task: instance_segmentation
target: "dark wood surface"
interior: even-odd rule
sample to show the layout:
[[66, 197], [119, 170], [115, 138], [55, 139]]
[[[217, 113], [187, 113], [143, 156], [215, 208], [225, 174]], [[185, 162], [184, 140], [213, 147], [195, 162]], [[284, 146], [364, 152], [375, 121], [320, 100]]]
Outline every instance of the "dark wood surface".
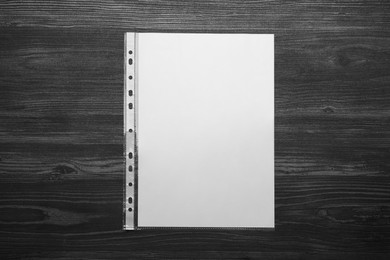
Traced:
[[[219, 1], [215, 0], [199, 1], [58, 1], [0, 1], [0, 259], [153, 259], [158, 258], [185, 259], [390, 259], [390, 1]], [[196, 32], [275, 33], [275, 105], [276, 231], [260, 231], [148, 230], [137, 232], [122, 232], [122, 139], [123, 33], [131, 30], [161, 32]]]

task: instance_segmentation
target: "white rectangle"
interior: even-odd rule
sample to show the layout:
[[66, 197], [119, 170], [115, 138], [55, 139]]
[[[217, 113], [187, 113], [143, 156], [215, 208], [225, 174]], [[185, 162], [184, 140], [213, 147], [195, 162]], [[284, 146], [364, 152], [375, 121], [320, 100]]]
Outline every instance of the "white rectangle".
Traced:
[[138, 227], [183, 227], [274, 228], [274, 35], [244, 34], [186, 34], [138, 33], [136, 69], [137, 89], [138, 200]]

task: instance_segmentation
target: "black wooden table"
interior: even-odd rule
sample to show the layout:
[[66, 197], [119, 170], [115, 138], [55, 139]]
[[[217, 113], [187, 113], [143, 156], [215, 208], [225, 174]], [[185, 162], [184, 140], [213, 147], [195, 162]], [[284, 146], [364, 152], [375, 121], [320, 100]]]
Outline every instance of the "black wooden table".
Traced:
[[[93, 259], [152, 259], [157, 258], [180, 259], [196, 258], [213, 259], [390, 259], [390, 1], [220, 1], [216, 0], [198, 1], [59, 1], [0, 1], [0, 258]], [[131, 30], [154, 32], [196, 32], [275, 33], [275, 107], [276, 231], [187, 231], [183, 230], [122, 232], [122, 186], [123, 174], [122, 143], [123, 33]]]

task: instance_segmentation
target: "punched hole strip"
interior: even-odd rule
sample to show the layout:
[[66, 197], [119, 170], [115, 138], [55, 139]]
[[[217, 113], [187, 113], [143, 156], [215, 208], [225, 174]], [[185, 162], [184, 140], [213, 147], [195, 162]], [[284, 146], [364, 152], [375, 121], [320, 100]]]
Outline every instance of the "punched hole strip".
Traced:
[[124, 213], [124, 229], [128, 230], [132, 230], [136, 228], [136, 206], [135, 208], [136, 200], [136, 182], [135, 173], [136, 169], [135, 165], [136, 155], [136, 115], [135, 96], [136, 92], [135, 63], [136, 33], [125, 33], [125, 62], [124, 97], [124, 119], [125, 155], [125, 190]]

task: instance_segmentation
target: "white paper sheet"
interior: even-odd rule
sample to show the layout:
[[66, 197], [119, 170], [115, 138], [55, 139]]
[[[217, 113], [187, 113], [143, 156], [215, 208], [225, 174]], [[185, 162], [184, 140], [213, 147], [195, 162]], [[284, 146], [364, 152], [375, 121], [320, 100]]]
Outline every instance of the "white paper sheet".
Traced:
[[274, 35], [242, 34], [175, 34], [139, 33], [137, 46], [138, 118], [137, 134], [138, 139], [138, 226], [187, 227], [274, 227]]

